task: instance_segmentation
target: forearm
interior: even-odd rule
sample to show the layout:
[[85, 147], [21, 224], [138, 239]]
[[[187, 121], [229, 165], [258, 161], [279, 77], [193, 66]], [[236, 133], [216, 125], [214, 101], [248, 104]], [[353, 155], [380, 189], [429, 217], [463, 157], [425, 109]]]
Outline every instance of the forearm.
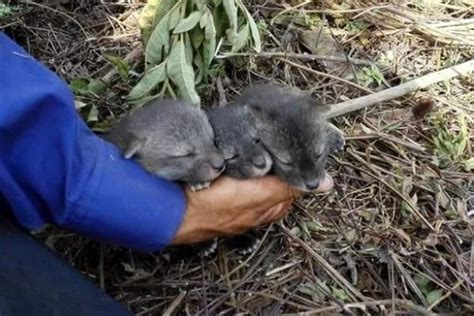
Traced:
[[183, 189], [176, 184], [149, 175], [137, 163], [122, 158], [117, 148], [94, 135], [77, 114], [74, 107], [73, 96], [66, 85], [50, 71], [35, 61], [24, 51], [0, 33], [0, 130], [0, 193], [6, 198], [18, 222], [28, 229], [35, 229], [47, 222], [53, 222], [64, 228], [69, 229], [93, 238], [140, 250], [158, 250], [170, 242], [181, 222], [186, 205]]

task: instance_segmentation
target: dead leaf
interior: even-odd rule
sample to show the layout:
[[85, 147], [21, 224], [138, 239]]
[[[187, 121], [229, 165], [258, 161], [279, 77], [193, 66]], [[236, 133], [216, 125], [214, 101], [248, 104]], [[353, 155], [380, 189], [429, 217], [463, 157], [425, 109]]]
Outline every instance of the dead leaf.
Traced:
[[415, 106], [413, 107], [412, 112], [415, 119], [421, 119], [425, 117], [434, 107], [434, 101], [430, 98], [424, 98], [420, 100], [419, 100]]

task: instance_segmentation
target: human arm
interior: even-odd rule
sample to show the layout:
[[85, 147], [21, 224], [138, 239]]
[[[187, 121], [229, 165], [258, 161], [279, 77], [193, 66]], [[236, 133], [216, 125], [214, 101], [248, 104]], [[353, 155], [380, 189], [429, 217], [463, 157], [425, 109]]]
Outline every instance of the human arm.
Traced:
[[74, 98], [66, 84], [0, 32], [0, 194], [5, 197], [17, 221], [26, 229], [38, 229], [46, 223], [53, 223], [61, 227], [95, 239], [140, 250], [157, 250], [170, 243], [181, 223], [186, 206], [186, 199], [182, 188], [177, 184], [150, 175], [134, 161], [123, 159], [117, 148], [93, 134], [76, 112], [74, 105]]

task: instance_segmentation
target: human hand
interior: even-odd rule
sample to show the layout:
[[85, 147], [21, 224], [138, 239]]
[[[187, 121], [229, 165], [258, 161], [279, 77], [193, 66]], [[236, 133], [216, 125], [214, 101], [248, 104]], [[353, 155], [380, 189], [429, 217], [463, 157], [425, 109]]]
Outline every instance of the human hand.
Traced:
[[[238, 180], [227, 177], [220, 177], [208, 189], [196, 192], [186, 189], [187, 203], [187, 209], [182, 223], [172, 243], [176, 245], [195, 243], [208, 240], [214, 237], [236, 235], [243, 233], [250, 229], [276, 221], [284, 216], [295, 199], [302, 194], [274, 176], [267, 176], [246, 180]], [[321, 183], [316, 192], [326, 192], [331, 190], [333, 186], [333, 179], [327, 174], [325, 179]]]

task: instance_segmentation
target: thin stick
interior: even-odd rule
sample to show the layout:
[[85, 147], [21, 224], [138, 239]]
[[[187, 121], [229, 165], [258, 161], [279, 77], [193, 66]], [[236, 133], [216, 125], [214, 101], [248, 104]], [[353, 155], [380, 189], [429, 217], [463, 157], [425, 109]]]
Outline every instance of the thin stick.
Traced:
[[365, 92], [370, 94], [374, 92], [373, 91], [350, 81], [327, 73], [318, 71], [305, 66], [293, 62], [289, 60], [284, 58], [280, 58], [280, 60], [294, 67], [307, 71], [316, 75], [317, 75], [333, 79], [341, 82], [354, 87]]
[[331, 62], [351, 63], [361, 65], [367, 65], [369, 66], [374, 64], [374, 62], [367, 60], [352, 58], [338, 57], [334, 56], [318, 55], [302, 53], [278, 52], [263, 52], [259, 53], [223, 53], [216, 56], [216, 59], [221, 59], [235, 57], [246, 57], [269, 58], [294, 58], [304, 60], [312, 60], [310, 61], [318, 60], [333, 61]]
[[395, 87], [384, 90], [380, 92], [365, 96], [355, 99], [333, 105], [327, 114], [327, 118], [331, 118], [347, 114], [376, 104], [394, 99], [415, 91], [421, 89], [425, 88], [436, 83], [454, 78], [463, 75], [467, 75], [474, 71], [474, 59], [458, 65], [457, 65], [435, 72], [431, 73]]
[[[410, 301], [401, 299], [384, 299], [386, 300], [381, 300], [367, 301], [352, 303], [345, 304], [343, 307], [346, 309], [351, 308], [362, 308], [370, 306], [375, 306], [395, 304], [412, 310], [423, 315], [433, 315], [435, 314], [420, 306], [416, 305]], [[324, 312], [329, 312], [341, 309], [339, 306], [329, 306], [318, 309], [302, 313], [302, 315], [308, 316], [311, 315], [318, 315]]]
[[22, 3], [36, 6], [44, 9], [49, 10], [53, 12], [61, 15], [69, 19], [75, 23], [80, 29], [86, 38], [88, 38], [88, 35], [82, 25], [73, 17], [63, 12], [45, 5], [31, 1], [19, 1]]
[[186, 295], [187, 293], [187, 291], [182, 291], [174, 300], [171, 304], [166, 310], [163, 314], [163, 315], [167, 316], [171, 315], [174, 311], [179, 305]]
[[305, 249], [310, 256], [320, 265], [321, 265], [328, 274], [333, 277], [333, 279], [337, 284], [343, 288], [353, 301], [356, 301], [355, 297], [356, 298], [363, 300], [367, 299], [359, 290], [354, 287], [334, 268], [329, 263], [302, 240], [298, 237], [286, 227], [280, 224], [279, 226], [283, 231], [287, 235]]

